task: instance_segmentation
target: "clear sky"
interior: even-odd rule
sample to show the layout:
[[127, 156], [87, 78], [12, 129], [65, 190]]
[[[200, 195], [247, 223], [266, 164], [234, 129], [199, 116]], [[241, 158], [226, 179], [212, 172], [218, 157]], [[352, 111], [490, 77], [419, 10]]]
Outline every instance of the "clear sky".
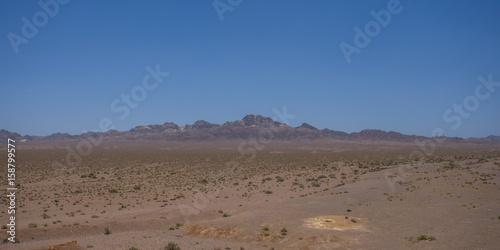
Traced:
[[[442, 128], [447, 136], [476, 137], [500, 134], [500, 86], [484, 85], [477, 78], [491, 75], [493, 83], [500, 82], [500, 1], [439, 1], [421, 0], [381, 1], [219, 0], [215, 9], [213, 0], [153, 1], [89, 1], [73, 0], [55, 7], [54, 0], [41, 0], [50, 4], [46, 8], [33, 1], [6, 0], [0, 4], [0, 77], [1, 90], [0, 129], [31, 135], [46, 135], [57, 132], [77, 134], [100, 127], [98, 122], [107, 117], [118, 130], [127, 130], [138, 125], [172, 122], [182, 125], [204, 120], [215, 123], [238, 120], [248, 113], [274, 117], [273, 108], [280, 110], [286, 105], [289, 114], [297, 115], [288, 124], [294, 127], [306, 122], [317, 127], [349, 132], [374, 129], [429, 136], [435, 128]], [[154, 69], [158, 65], [160, 71], [171, 73], [156, 88], [146, 91], [147, 96], [138, 98], [145, 89], [141, 84], [149, 66]], [[121, 100], [121, 94], [130, 95], [134, 90], [139, 101], [134, 109]], [[341, 42], [360, 52], [350, 54], [350, 64], [341, 49]], [[371, 13], [380, 13], [379, 22]], [[355, 27], [359, 28], [363, 34], [356, 34]], [[467, 105], [454, 110], [454, 105], [463, 105]], [[110, 107], [116, 99], [115, 110]], [[155, 84], [152, 76], [148, 84]]]

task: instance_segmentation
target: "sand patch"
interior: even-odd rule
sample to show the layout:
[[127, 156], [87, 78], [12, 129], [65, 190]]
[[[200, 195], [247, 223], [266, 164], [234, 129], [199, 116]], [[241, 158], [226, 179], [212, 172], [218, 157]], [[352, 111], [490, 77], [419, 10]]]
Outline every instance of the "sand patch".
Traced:
[[187, 235], [192, 235], [212, 238], [216, 239], [227, 238], [237, 238], [241, 236], [242, 234], [241, 230], [235, 227], [227, 228], [220, 228], [212, 226], [207, 226], [203, 225], [193, 224], [194, 225], [189, 225], [185, 227], [184, 232]]
[[331, 216], [321, 216], [309, 218], [305, 220], [305, 225], [310, 228], [323, 229], [340, 230], [338, 231], [349, 230], [358, 230], [363, 228], [362, 221], [361, 219], [355, 217], [347, 216], [329, 215]]

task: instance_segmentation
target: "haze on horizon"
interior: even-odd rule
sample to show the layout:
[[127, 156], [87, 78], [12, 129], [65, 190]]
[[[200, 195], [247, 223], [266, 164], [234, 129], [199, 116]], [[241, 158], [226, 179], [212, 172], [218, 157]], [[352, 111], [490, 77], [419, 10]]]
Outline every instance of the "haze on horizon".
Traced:
[[[76, 134], [98, 128], [102, 118], [110, 119], [117, 130], [124, 131], [139, 125], [158, 124], [173, 122], [179, 125], [191, 124], [198, 120], [221, 124], [227, 121], [241, 120], [246, 114], [257, 114], [281, 121], [276, 113], [286, 107], [287, 113], [296, 116], [288, 120], [288, 125], [296, 127], [305, 122], [320, 129], [324, 128], [351, 133], [367, 129], [378, 129], [416, 135], [431, 136], [434, 128], [442, 128], [447, 136], [468, 137], [483, 137], [500, 134], [500, 46], [500, 3], [496, 1], [341, 1], [274, 1], [242, 1], [236, 6], [219, 5], [231, 9], [222, 13], [213, 6], [213, 1], [169, 1], [161, 2], [73, 1], [48, 10], [46, 23], [34, 19], [46, 10], [35, 1], [6, 1], [0, 9], [0, 30], [4, 35], [0, 42], [1, 87], [0, 128], [26, 135], [47, 135], [58, 132]], [[27, 42], [12, 46], [12, 34], [23, 37], [23, 31]], [[341, 49], [347, 46], [358, 51], [347, 56]], [[134, 93], [145, 93], [137, 102], [131, 97]], [[25, 28], [26, 21], [36, 28], [36, 32]], [[366, 31], [367, 25], [378, 25], [379, 29]], [[391, 13], [389, 19], [381, 13]], [[142, 84], [146, 76], [148, 84]]]

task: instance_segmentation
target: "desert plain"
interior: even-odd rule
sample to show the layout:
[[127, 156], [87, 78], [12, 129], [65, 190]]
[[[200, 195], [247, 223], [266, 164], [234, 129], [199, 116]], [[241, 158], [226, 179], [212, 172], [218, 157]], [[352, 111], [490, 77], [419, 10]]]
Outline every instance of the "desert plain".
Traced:
[[[4, 242], [0, 244], [0, 249], [470, 249], [497, 249], [500, 244], [500, 188], [499, 184], [500, 154], [499, 146], [470, 144], [438, 146], [431, 154], [424, 157], [409, 157], [416, 146], [409, 143], [304, 141], [298, 143], [274, 142], [265, 145], [250, 155], [241, 154], [236, 141], [174, 143], [146, 141], [106, 142], [76, 164], [63, 164], [67, 154], [64, 143], [51, 144], [46, 142], [19, 144], [16, 157], [18, 183], [16, 225], [18, 243], [7, 242], [6, 227], [2, 230]], [[0, 221], [6, 225], [9, 216], [5, 205], [8, 201], [5, 195], [1, 199]], [[7, 162], [7, 155], [0, 155], [0, 161]]]

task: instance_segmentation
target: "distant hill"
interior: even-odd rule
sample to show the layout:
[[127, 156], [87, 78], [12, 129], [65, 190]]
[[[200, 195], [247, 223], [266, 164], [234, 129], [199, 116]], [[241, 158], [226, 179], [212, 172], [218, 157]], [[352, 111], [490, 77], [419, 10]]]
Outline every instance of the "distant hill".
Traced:
[[[144, 125], [135, 127], [127, 131], [110, 130], [105, 132], [89, 132], [78, 135], [72, 135], [65, 133], [57, 133], [47, 136], [33, 136], [27, 135], [23, 136], [17, 133], [10, 132], [4, 129], [0, 130], [0, 140], [5, 140], [8, 138], [25, 141], [46, 141], [69, 140], [81, 139], [81, 138], [102, 136], [107, 139], [126, 140], [137, 140], [141, 139], [152, 140], [183, 141], [206, 141], [240, 139], [245, 139], [258, 137], [271, 138], [274, 140], [298, 140], [305, 139], [309, 140], [326, 139], [330, 139], [352, 141], [373, 141], [400, 142], [411, 143], [417, 140], [429, 139], [427, 137], [412, 135], [407, 135], [392, 131], [388, 132], [380, 130], [368, 129], [348, 134], [344, 132], [327, 129], [320, 130], [313, 126], [305, 123], [297, 127], [291, 127], [287, 125], [259, 115], [247, 115], [241, 120], [227, 122], [221, 125], [212, 123], [202, 120], [197, 121], [193, 124], [182, 126], [169, 122], [159, 125]], [[453, 137], [439, 137], [451, 143], [500, 144], [500, 136], [491, 135], [485, 138], [470, 138], [466, 139]]]
[[2, 142], [7, 140], [9, 138], [14, 140], [18, 140], [22, 139], [22, 137], [21, 135], [17, 133], [13, 133], [3, 129], [1, 129], [0, 132], [0, 139]]
[[500, 136], [497, 136], [491, 135], [487, 137], [486, 138], [486, 139], [490, 139], [488, 140], [499, 142], [500, 140]]

